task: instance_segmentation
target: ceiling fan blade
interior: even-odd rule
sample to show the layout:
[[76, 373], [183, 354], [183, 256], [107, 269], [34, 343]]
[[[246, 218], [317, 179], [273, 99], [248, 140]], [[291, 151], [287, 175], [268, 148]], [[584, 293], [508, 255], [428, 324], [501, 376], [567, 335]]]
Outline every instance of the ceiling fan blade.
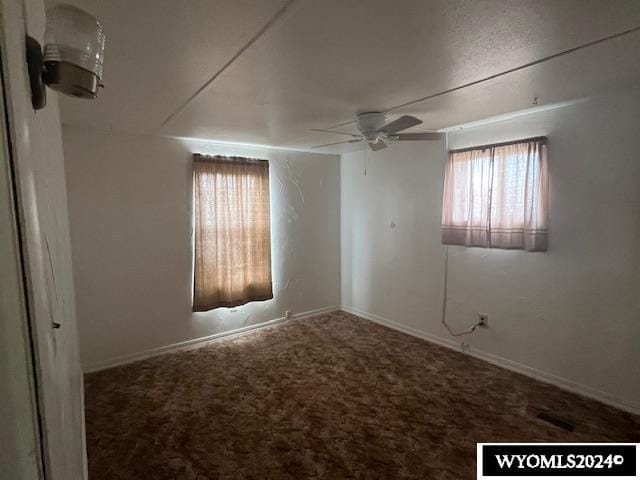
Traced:
[[405, 115], [387, 124], [380, 128], [380, 130], [385, 132], [391, 134], [398, 132], [423, 123], [422, 121], [417, 118], [407, 115]]
[[368, 142], [369, 146], [373, 151], [377, 151], [382, 149], [387, 148], [387, 146], [384, 141], [380, 140], [378, 140], [374, 142]]
[[359, 139], [354, 139], [343, 141], [326, 144], [314, 146], [310, 147], [314, 149], [317, 148], [321, 148], [336, 145], [350, 143], [357, 143], [361, 141], [360, 137]]
[[391, 137], [391, 139], [405, 141], [403, 140], [426, 141], [435, 141], [444, 138], [444, 134], [436, 132], [425, 132], [421, 133], [414, 133], [398, 134]]
[[335, 131], [331, 130], [317, 129], [310, 129], [310, 131], [325, 133], [329, 133], [345, 135], [360, 139], [361, 135], [356, 134], [347, 132]]

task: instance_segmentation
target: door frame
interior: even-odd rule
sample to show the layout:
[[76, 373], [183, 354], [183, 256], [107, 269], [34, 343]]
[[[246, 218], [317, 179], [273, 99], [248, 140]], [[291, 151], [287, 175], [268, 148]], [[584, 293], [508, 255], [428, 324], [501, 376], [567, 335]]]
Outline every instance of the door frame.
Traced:
[[[54, 91], [49, 91], [48, 105], [37, 112], [32, 108], [26, 59], [26, 34], [31, 35], [42, 43], [46, 19], [44, 0], [0, 0], [0, 49], [5, 111], [3, 117], [8, 155], [0, 163], [0, 169], [7, 171], [2, 201], [12, 206], [1, 223], [11, 228], [12, 237], [4, 239], [4, 230], [0, 236], [8, 246], [0, 245], [7, 258], [0, 260], [2, 265], [9, 262], [16, 273], [12, 278], [15, 293], [12, 301], [18, 308], [10, 319], [21, 321], [3, 338], [5, 325], [0, 325], [0, 349], [6, 344], [23, 347], [23, 372], [27, 386], [22, 389], [22, 404], [32, 409], [22, 414], [23, 425], [16, 429], [17, 437], [31, 432], [29, 457], [23, 460], [36, 462], [36, 473], [10, 476], [9, 480], [79, 480], [87, 478], [87, 463], [84, 424], [83, 380], [79, 357], [65, 179], [61, 129], [57, 98]], [[20, 406], [15, 402], [8, 407], [18, 411]], [[4, 480], [4, 472], [0, 469], [0, 480]], [[0, 309], [4, 318], [4, 304]]]
[[5, 444], [9, 452], [3, 460], [3, 472], [0, 478], [6, 473], [10, 479], [32, 478], [47, 479], [45, 461], [44, 428], [35, 353], [36, 346], [29, 306], [28, 281], [25, 270], [25, 246], [19, 217], [15, 162], [15, 152], [13, 148], [7, 92], [4, 31], [0, 35], [0, 116], [1, 120], [0, 143], [0, 202], [0, 252], [2, 271], [0, 275], [1, 309], [3, 328], [0, 346], [2, 350], [3, 368], [0, 376], [10, 393], [2, 397], [1, 403], [3, 435], [10, 435]]

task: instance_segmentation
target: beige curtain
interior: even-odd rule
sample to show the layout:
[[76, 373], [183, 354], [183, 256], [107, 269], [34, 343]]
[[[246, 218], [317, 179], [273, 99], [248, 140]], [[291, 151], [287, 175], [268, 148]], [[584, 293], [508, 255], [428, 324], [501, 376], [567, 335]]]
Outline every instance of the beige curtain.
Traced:
[[273, 299], [271, 269], [270, 232], [269, 166], [268, 161], [236, 157], [206, 156], [195, 154], [194, 161], [195, 246], [193, 311], [204, 311], [220, 307], [233, 307], [253, 301]]
[[546, 137], [539, 137], [515, 142], [451, 151], [446, 165], [442, 217], [442, 242], [446, 244], [535, 251], [547, 251], [548, 235], [548, 170]]

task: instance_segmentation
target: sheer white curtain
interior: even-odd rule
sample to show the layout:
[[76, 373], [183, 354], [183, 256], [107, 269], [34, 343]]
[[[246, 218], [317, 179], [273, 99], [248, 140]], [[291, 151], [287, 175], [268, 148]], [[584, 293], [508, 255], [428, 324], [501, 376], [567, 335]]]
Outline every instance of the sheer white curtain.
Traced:
[[194, 160], [195, 255], [193, 311], [204, 311], [219, 307], [233, 307], [253, 301], [273, 299], [271, 270], [269, 170], [268, 161], [235, 157], [207, 156], [195, 154]]
[[548, 167], [546, 138], [540, 137], [515, 142], [451, 151], [446, 165], [442, 217], [442, 243], [447, 244], [509, 249], [523, 249], [529, 251], [543, 251], [547, 249], [548, 239]]

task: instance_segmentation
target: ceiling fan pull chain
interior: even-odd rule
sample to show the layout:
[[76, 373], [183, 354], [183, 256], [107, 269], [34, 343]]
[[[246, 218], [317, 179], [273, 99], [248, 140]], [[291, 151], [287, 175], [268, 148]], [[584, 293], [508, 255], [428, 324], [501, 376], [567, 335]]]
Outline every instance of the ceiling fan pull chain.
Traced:
[[367, 150], [366, 145], [367, 147], [367, 141], [363, 142], [364, 161], [364, 176], [368, 175], [367, 174]]

